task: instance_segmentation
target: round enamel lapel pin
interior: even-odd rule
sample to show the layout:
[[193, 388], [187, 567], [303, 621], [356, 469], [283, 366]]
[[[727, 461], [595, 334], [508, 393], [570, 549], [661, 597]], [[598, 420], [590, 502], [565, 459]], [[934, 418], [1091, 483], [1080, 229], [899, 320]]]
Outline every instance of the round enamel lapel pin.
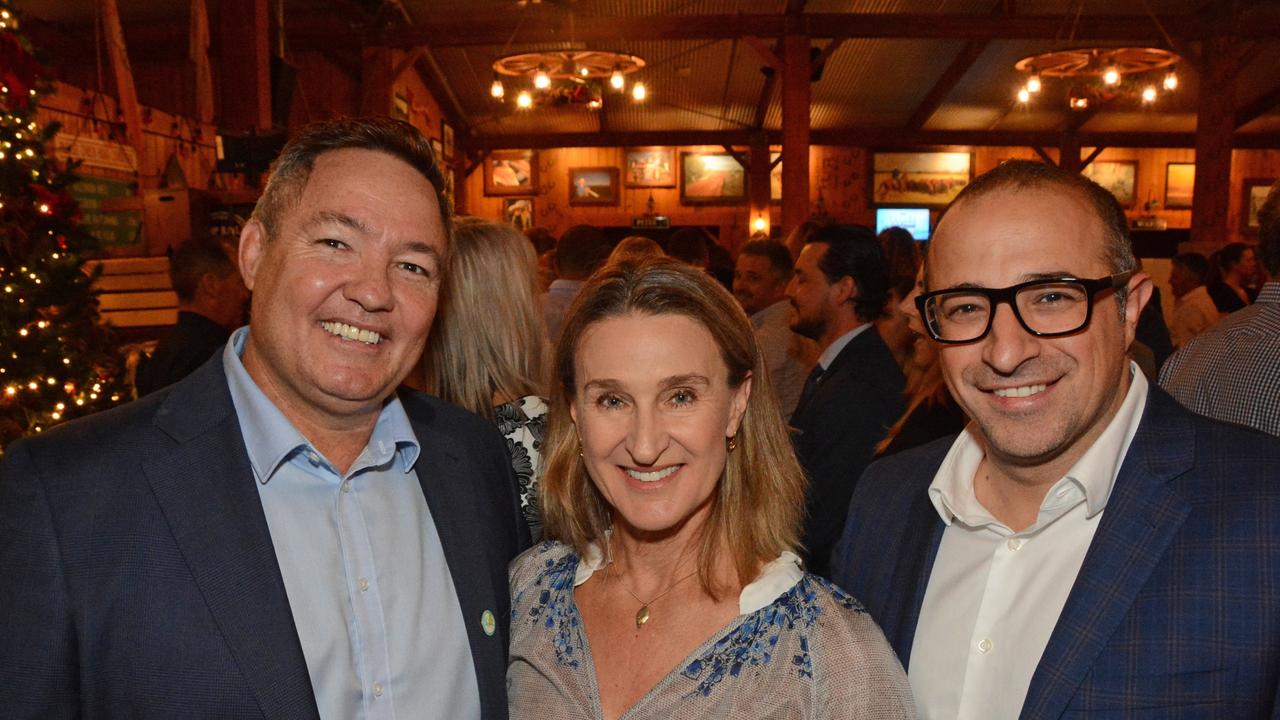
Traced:
[[481, 627], [487, 636], [493, 636], [496, 630], [496, 619], [491, 610], [485, 610], [482, 614], [480, 620]]

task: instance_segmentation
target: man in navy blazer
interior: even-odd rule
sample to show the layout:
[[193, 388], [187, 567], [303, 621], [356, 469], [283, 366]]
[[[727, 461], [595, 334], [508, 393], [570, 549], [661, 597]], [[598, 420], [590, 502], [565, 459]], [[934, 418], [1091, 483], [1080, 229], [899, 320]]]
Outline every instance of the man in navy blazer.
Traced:
[[862, 226], [835, 226], [819, 229], [808, 238], [796, 262], [787, 293], [793, 309], [791, 327], [796, 333], [814, 340], [822, 350], [791, 417], [796, 453], [809, 478], [803, 542], [807, 570], [827, 577], [831, 552], [839, 538], [855, 481], [874, 457], [874, 448], [905, 409], [903, 394], [904, 376], [872, 323], [882, 313], [889, 291], [889, 272], [883, 251], [873, 232]]
[[836, 555], [834, 579], [865, 603], [905, 665], [924, 718], [1270, 718], [1280, 710], [1280, 491], [1280, 440], [1194, 415], [1145, 380], [1126, 354], [1151, 283], [1136, 267], [1122, 211], [1108, 192], [1082, 178], [1036, 162], [1010, 161], [974, 181], [955, 199], [939, 224], [926, 263], [926, 288], [916, 303], [930, 337], [941, 344], [940, 361], [949, 389], [973, 421], [961, 435], [892, 456], [869, 467], [858, 485]]
[[17, 718], [100, 717], [140, 718], [507, 717], [505, 680], [509, 610], [506, 565], [528, 542], [503, 441], [493, 425], [433, 398], [396, 389], [418, 360], [434, 315], [446, 255], [449, 219], [440, 176], [426, 140], [407, 123], [375, 118], [310, 125], [282, 151], [263, 197], [241, 236], [239, 264], [253, 296], [251, 325], [236, 332], [225, 350], [186, 379], [149, 397], [11, 445], [0, 470], [0, 715]]

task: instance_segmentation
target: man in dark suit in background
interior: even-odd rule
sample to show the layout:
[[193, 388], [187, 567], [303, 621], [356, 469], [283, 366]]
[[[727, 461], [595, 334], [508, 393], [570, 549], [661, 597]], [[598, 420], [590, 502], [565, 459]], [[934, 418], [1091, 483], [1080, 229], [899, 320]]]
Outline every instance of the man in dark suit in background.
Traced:
[[833, 578], [866, 605], [907, 668], [919, 710], [924, 718], [1271, 718], [1280, 708], [1280, 495], [1276, 487], [1280, 440], [1192, 414], [1147, 380], [1126, 354], [1152, 287], [1137, 268], [1123, 212], [1110, 193], [1086, 179], [1040, 163], [1010, 160], [970, 184], [943, 214], [926, 259], [926, 289], [917, 304], [929, 335], [940, 344], [940, 365], [952, 395], [973, 421], [961, 435], [892, 456], [869, 467], [859, 484], [835, 558]]
[[409, 716], [506, 718], [507, 562], [528, 543], [502, 438], [491, 424], [427, 396], [396, 390], [418, 359], [434, 316], [447, 248], [449, 218], [427, 140], [405, 122], [377, 119], [336, 121], [308, 127], [284, 149], [240, 243], [240, 266], [254, 299], [251, 326], [235, 332], [225, 350], [186, 379], [147, 398], [12, 444], [0, 468], [0, 712], [9, 718], [94, 717], [340, 718]]
[[189, 375], [223, 347], [232, 332], [244, 322], [248, 291], [228, 249], [211, 238], [199, 237], [182, 242], [174, 253], [170, 263], [171, 282], [178, 299], [178, 315], [176, 324], [139, 366], [135, 383], [139, 397], [169, 385]]
[[820, 575], [827, 575], [831, 549], [838, 539], [856, 480], [873, 457], [874, 448], [904, 411], [904, 376], [871, 322], [882, 314], [890, 285], [886, 259], [875, 235], [868, 228], [835, 226], [818, 230], [808, 239], [795, 265], [786, 293], [793, 307], [792, 330], [815, 341], [823, 350], [803, 389], [792, 419], [797, 455], [810, 480], [803, 540], [808, 570]]

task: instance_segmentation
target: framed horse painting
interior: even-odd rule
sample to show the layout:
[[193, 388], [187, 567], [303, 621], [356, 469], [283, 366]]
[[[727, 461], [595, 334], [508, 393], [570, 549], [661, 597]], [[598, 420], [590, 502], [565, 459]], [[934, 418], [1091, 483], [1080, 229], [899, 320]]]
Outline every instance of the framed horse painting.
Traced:
[[871, 154], [871, 170], [868, 174], [871, 180], [870, 197], [874, 206], [906, 206], [945, 207], [973, 178], [973, 156], [970, 152], [912, 151], [876, 151]]

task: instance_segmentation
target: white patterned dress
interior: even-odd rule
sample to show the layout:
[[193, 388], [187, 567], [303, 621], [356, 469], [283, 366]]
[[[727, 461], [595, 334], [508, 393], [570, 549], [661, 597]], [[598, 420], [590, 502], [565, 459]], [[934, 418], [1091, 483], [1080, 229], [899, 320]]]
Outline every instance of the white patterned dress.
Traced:
[[507, 448], [517, 482], [522, 514], [535, 541], [541, 537], [541, 515], [538, 503], [537, 485], [542, 473], [542, 451], [548, 407], [544, 398], [531, 395], [494, 407], [495, 422], [507, 441]]
[[[828, 581], [803, 571], [795, 554], [784, 553], [741, 591], [739, 616], [697, 648], [623, 715], [623, 719], [776, 719], [857, 718], [896, 720], [916, 717], [905, 673], [877, 625], [855, 600]], [[591, 651], [574, 598], [574, 588], [604, 566], [595, 547], [584, 560], [562, 543], [547, 541], [523, 553], [511, 564], [512, 614], [508, 687], [511, 719], [598, 720], [602, 713]]]

